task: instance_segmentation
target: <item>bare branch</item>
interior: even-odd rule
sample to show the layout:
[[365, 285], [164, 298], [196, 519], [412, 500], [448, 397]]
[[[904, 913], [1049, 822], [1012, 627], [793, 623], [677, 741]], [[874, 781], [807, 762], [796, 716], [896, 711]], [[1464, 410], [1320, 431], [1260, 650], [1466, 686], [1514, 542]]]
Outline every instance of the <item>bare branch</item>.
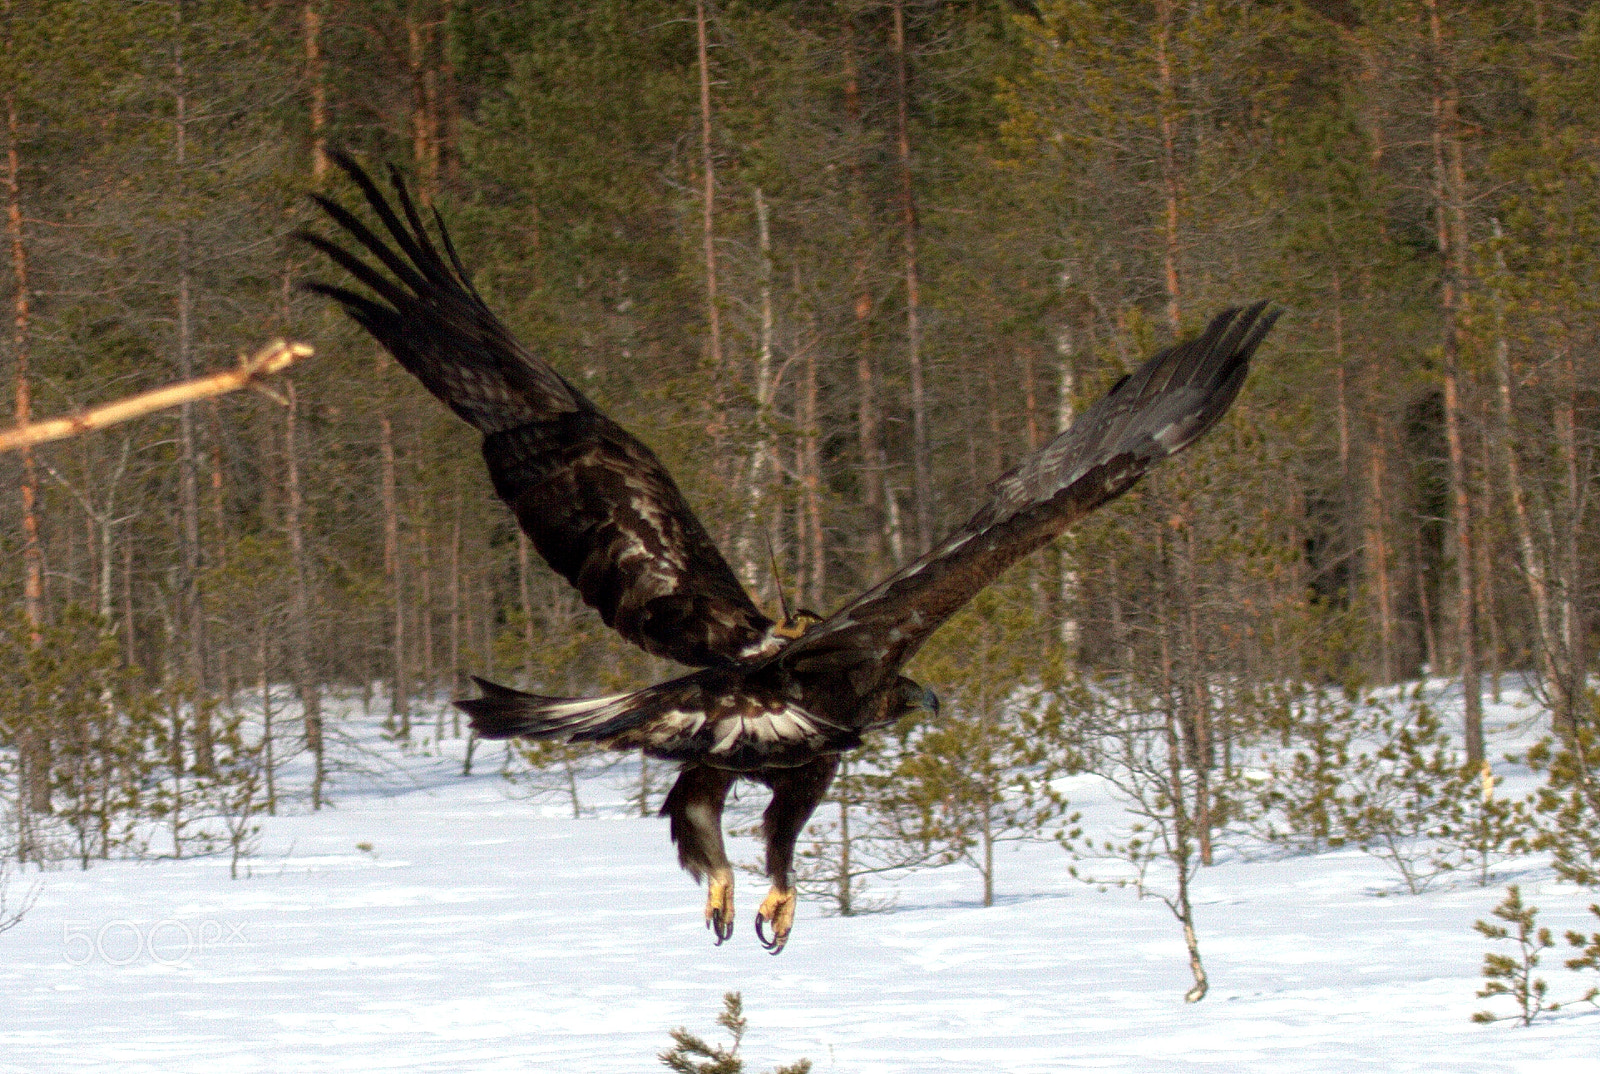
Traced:
[[194, 400], [217, 396], [251, 386], [261, 378], [284, 370], [292, 364], [313, 354], [313, 348], [306, 344], [275, 340], [252, 356], [244, 357], [236, 368], [142, 393], [63, 417], [16, 426], [0, 433], [0, 453], [81, 434]]

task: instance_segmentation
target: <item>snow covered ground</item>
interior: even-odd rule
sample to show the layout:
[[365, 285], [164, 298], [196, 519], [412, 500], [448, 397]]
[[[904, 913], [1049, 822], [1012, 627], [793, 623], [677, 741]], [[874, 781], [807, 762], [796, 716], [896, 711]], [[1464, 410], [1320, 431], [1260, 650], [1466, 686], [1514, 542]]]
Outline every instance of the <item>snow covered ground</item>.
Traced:
[[[842, 919], [804, 901], [789, 949], [773, 959], [756, 944], [750, 921], [765, 884], [742, 876], [736, 939], [716, 949], [702, 923], [701, 893], [677, 868], [664, 821], [630, 816], [628, 774], [620, 769], [585, 780], [584, 797], [595, 813], [574, 821], [562, 801], [515, 798], [495, 771], [498, 746], [479, 751], [480, 775], [459, 777], [459, 743], [446, 741], [440, 754], [412, 753], [383, 775], [343, 776], [332, 809], [265, 819], [261, 848], [239, 880], [229, 880], [227, 857], [99, 864], [24, 876], [43, 887], [24, 923], [0, 937], [0, 1073], [230, 1071], [651, 1071], [674, 1025], [722, 1040], [714, 1021], [724, 991], [741, 990], [750, 1025], [742, 1053], [752, 1074], [806, 1056], [822, 1072], [1267, 1071], [1600, 1071], [1600, 1011], [1586, 1005], [1543, 1016], [1531, 1027], [1471, 1024], [1486, 941], [1472, 930], [1515, 881], [1553, 929], [1598, 925], [1584, 910], [1597, 894], [1556, 882], [1541, 860], [1512, 863], [1492, 887], [1444, 886], [1415, 897], [1400, 893], [1387, 867], [1355, 850], [1261, 861], [1231, 853], [1197, 880], [1197, 919], [1212, 992], [1197, 1006], [1181, 1002], [1189, 981], [1181, 934], [1164, 905], [1074, 882], [1058, 847], [1032, 844], [1000, 852], [997, 906], [981, 908], [978, 876], [958, 866], [898, 879], [889, 912]], [[1492, 756], [1513, 746], [1527, 709], [1491, 708]], [[1114, 814], [1095, 780], [1080, 776], [1070, 790], [1095, 823]], [[1587, 987], [1552, 951], [1542, 967], [1557, 999]]]

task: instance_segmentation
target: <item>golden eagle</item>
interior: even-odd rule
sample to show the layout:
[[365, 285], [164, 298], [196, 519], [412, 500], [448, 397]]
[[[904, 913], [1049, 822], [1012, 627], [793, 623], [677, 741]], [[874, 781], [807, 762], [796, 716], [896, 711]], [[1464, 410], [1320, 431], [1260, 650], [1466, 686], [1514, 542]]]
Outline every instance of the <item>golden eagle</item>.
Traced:
[[1248, 361], [1277, 317], [1260, 305], [1221, 312], [1200, 336], [1162, 351], [1120, 382], [1064, 433], [996, 480], [989, 501], [936, 547], [827, 617], [778, 623], [755, 605], [651, 449], [609, 419], [547, 363], [520, 344], [477, 294], [436, 211], [436, 246], [396, 170], [389, 170], [399, 213], [359, 165], [343, 155], [334, 158], [363, 194], [387, 238], [330, 198], [312, 197], [376, 265], [315, 234], [301, 234], [369, 290], [369, 295], [315, 281], [305, 286], [336, 301], [432, 393], [479, 431], [492, 483], [544, 559], [621, 635], [645, 650], [700, 670], [628, 694], [578, 698], [537, 696], [478, 679], [483, 697], [458, 702], [479, 735], [593, 742], [681, 763], [663, 807], [683, 868], [709, 884], [705, 918], [718, 943], [732, 935], [733, 879], [719, 823], [727, 792], [740, 776], [766, 784], [773, 793], [762, 823], [771, 888], [756, 915], [757, 938], [775, 954], [787, 942], [796, 909], [791, 867], [796, 838], [830, 786], [841, 754], [861, 744], [863, 734], [937, 705], [935, 694], [899, 673], [934, 631], [1009, 566], [1062, 533], [1071, 523], [1126, 491], [1156, 462], [1189, 446], [1227, 411], [1246, 377]]

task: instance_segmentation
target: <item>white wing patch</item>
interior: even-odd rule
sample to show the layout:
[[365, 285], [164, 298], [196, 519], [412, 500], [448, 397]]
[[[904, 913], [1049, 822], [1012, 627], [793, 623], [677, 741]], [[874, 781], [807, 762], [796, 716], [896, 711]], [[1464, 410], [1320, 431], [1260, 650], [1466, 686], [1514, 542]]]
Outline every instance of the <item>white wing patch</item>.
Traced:
[[734, 715], [719, 719], [714, 728], [716, 739], [709, 752], [713, 755], [726, 756], [745, 749], [769, 747], [781, 744], [797, 744], [825, 738], [820, 721], [803, 710], [790, 704], [780, 709], [756, 715]]

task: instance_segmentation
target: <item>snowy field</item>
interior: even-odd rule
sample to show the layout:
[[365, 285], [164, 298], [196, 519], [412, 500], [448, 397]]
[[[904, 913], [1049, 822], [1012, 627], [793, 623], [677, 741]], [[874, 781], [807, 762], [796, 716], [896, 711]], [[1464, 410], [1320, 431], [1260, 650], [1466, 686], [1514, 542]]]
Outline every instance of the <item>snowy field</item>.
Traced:
[[[590, 777], [582, 790], [593, 813], [575, 821], [561, 799], [520, 799], [497, 774], [498, 746], [479, 750], [479, 776], [460, 778], [459, 743], [447, 740], [442, 753], [380, 746], [391, 765], [340, 777], [333, 809], [268, 818], [248, 875], [230, 881], [227, 857], [108, 863], [24, 875], [42, 891], [22, 925], [0, 937], [0, 1073], [104, 1072], [652, 1071], [675, 1025], [721, 1041], [714, 1019], [724, 991], [741, 990], [749, 1023], [743, 1054], [751, 1074], [807, 1056], [818, 1071], [863, 1074], [974, 1071], [1547, 1071], [1600, 1073], [1600, 1011], [1586, 1005], [1543, 1016], [1531, 1027], [1470, 1024], [1486, 941], [1472, 929], [1517, 881], [1553, 929], [1597, 925], [1584, 909], [1597, 895], [1555, 881], [1541, 859], [1509, 865], [1492, 887], [1439, 886], [1416, 898], [1402, 893], [1387, 866], [1354, 850], [1286, 859], [1230, 850], [1196, 882], [1197, 920], [1212, 992], [1197, 1006], [1181, 1002], [1190, 983], [1180, 931], [1164, 905], [1119, 889], [1103, 892], [1068, 878], [1066, 855], [1051, 844], [1001, 850], [995, 907], [981, 908], [978, 875], [960, 866], [903, 877], [885, 888], [892, 910], [844, 920], [804, 900], [789, 948], [775, 959], [758, 947], [750, 923], [765, 882], [741, 875], [738, 934], [717, 949], [702, 924], [702, 893], [677, 869], [664, 821], [629, 815], [630, 768]], [[1491, 756], [1516, 748], [1528, 708], [1491, 707]], [[1096, 829], [1117, 816], [1094, 778], [1076, 778], [1068, 790]], [[1589, 983], [1559, 966], [1565, 948], [1547, 953], [1543, 969], [1556, 999], [1577, 994]], [[754, 844], [739, 842], [736, 856], [754, 862]]]

